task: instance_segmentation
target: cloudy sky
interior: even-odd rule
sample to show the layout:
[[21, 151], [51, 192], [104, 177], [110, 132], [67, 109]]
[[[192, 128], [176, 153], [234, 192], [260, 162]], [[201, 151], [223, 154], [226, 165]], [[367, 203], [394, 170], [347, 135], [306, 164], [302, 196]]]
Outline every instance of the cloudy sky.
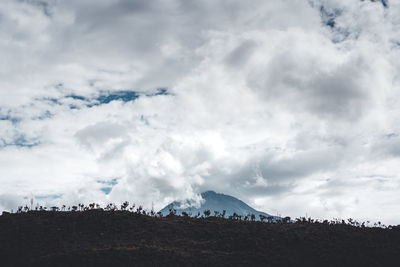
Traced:
[[196, 199], [202, 191], [213, 190], [238, 197], [257, 209], [274, 214], [320, 218], [354, 218], [400, 225], [400, 0], [276, 0], [272, 1], [196, 0], [1, 0], [0, 5], [0, 210], [9, 210], [26, 203], [32, 198], [41, 205], [120, 202], [125, 201], [159, 209], [173, 200]]

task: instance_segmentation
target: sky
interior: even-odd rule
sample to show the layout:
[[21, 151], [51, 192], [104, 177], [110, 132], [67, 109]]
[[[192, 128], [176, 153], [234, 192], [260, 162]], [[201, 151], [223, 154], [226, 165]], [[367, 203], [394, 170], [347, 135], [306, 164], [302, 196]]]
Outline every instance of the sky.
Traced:
[[250, 1], [228, 0], [67, 0], [1, 0], [0, 5], [0, 210], [10, 210], [34, 200], [34, 205], [70, 205], [95, 202], [100, 204], [128, 202], [159, 210], [172, 201], [188, 199], [200, 201], [199, 193], [210, 190], [235, 196], [257, 209], [274, 215], [321, 218], [353, 218], [360, 220], [381, 221], [387, 224], [400, 224], [400, 0], [258, 0]]

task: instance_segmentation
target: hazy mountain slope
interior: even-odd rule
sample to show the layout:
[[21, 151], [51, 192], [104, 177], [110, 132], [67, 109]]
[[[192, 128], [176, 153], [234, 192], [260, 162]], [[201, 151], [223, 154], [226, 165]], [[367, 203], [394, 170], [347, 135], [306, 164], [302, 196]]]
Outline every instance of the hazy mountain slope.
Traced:
[[212, 191], [206, 191], [201, 194], [204, 201], [200, 207], [190, 206], [192, 207], [187, 207], [191, 202], [186, 202], [182, 209], [182, 202], [175, 202], [171, 203], [165, 207], [160, 211], [164, 216], [169, 214], [171, 209], [175, 209], [177, 214], [181, 215], [183, 211], [184, 212], [191, 214], [194, 216], [200, 212], [202, 216], [204, 210], [210, 210], [213, 216], [215, 211], [222, 213], [224, 209], [226, 212], [226, 217], [233, 215], [235, 213], [242, 216], [253, 214], [255, 215], [257, 220], [260, 219], [259, 215], [270, 216], [269, 214], [262, 212], [256, 210], [251, 207], [242, 201], [234, 197]]

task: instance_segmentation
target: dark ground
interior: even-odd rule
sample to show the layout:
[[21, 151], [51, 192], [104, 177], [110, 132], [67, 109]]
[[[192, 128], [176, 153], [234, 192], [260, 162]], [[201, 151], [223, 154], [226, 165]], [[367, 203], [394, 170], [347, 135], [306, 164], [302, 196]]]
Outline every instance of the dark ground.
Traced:
[[184, 218], [175, 216], [158, 218], [121, 211], [109, 212], [91, 210], [83, 212], [32, 212], [0, 216], [0, 266], [210, 266], [393, 266], [400, 266], [400, 229], [364, 228], [340, 224], [333, 225], [317, 223], [300, 223], [276, 224], [256, 222], [242, 222], [213, 217], [205, 219]]

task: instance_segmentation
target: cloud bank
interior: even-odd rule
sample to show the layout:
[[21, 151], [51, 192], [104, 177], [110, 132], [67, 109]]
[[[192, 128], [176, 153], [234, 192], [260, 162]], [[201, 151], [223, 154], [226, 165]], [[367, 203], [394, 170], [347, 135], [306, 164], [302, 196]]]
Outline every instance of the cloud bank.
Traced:
[[51, 204], [102, 203], [127, 201], [158, 209], [173, 200], [199, 199], [198, 193], [209, 189], [236, 196], [258, 209], [274, 214], [323, 218], [351, 217], [363, 220], [380, 220], [386, 223], [400, 224], [400, 102], [400, 18], [400, 4], [396, 1], [299, 0], [263, 1], [183, 1], [107, 0], [85, 1], [3, 0], [0, 4], [0, 201], [0, 209], [13, 209], [33, 198], [42, 205]]

